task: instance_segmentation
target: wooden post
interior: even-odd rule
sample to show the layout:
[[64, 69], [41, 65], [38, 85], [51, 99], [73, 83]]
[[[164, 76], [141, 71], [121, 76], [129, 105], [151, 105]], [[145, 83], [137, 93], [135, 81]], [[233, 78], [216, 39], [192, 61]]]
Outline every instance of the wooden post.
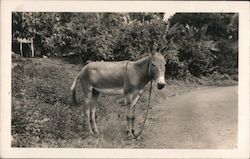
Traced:
[[34, 50], [33, 39], [31, 39], [31, 45], [32, 57], [34, 57]]
[[20, 42], [20, 49], [21, 57], [23, 57], [22, 46], [22, 42]]

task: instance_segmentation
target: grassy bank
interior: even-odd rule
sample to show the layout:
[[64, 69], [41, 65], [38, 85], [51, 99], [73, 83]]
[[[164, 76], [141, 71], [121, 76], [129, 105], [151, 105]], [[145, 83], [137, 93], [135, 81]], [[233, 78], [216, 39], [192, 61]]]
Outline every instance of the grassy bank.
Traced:
[[[12, 144], [13, 147], [82, 147], [105, 147], [130, 148], [137, 147], [129, 142], [125, 142], [121, 139], [125, 136], [125, 116], [126, 108], [122, 103], [122, 96], [101, 96], [99, 100], [100, 105], [97, 111], [97, 123], [103, 135], [103, 142], [89, 135], [85, 123], [84, 106], [73, 110], [69, 110], [69, 89], [75, 77], [81, 69], [82, 65], [69, 64], [61, 59], [22, 59], [17, 61], [13, 61], [12, 76], [11, 82], [12, 86], [11, 124]], [[166, 93], [163, 93], [155, 88], [153, 89], [151, 107], [165, 99], [199, 88], [215, 86], [235, 85], [237, 82], [228, 78], [224, 78], [220, 75], [210, 75], [212, 76], [199, 78], [192, 78], [184, 80], [167, 80]], [[136, 113], [137, 115], [137, 122], [140, 123], [143, 119], [148, 97], [148, 92], [149, 86], [147, 85], [142, 94], [137, 105]], [[77, 91], [77, 100], [81, 101], [82, 93], [78, 84]]]

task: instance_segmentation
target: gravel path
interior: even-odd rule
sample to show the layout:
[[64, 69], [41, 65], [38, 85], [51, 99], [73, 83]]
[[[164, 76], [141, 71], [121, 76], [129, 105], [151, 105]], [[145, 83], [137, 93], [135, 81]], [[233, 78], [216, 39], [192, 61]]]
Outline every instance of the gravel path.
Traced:
[[226, 149], [237, 148], [238, 113], [238, 101], [237, 86], [232, 86], [226, 87], [213, 88], [198, 90], [166, 99], [152, 108], [149, 113], [149, 117], [147, 127], [143, 133], [143, 138], [140, 147], [145, 148], [154, 148], [177, 149]]

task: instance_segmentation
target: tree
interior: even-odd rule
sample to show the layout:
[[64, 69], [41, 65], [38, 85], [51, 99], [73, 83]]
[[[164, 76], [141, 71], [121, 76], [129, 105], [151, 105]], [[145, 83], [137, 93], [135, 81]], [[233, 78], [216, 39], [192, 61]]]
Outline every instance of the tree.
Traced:
[[183, 32], [178, 33], [179, 40], [175, 41], [179, 48], [179, 55], [180, 61], [184, 61], [188, 67], [189, 71], [198, 76], [202, 74], [210, 73], [213, 71], [219, 71], [220, 73], [224, 73], [233, 74], [237, 73], [238, 63], [238, 14], [224, 13], [188, 13], [184, 14], [178, 13], [172, 17], [170, 27], [178, 23], [183, 26]]

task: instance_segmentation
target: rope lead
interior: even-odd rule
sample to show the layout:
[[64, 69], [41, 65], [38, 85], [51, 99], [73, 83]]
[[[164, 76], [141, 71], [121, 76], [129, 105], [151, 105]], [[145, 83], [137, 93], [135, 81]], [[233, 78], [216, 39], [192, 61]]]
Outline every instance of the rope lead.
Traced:
[[148, 103], [146, 112], [142, 127], [141, 128], [139, 133], [137, 134], [135, 134], [133, 133], [134, 136], [126, 138], [125, 140], [137, 139], [142, 133], [143, 130], [147, 119], [149, 109], [151, 96], [152, 88], [152, 81], [151, 79], [149, 94], [148, 99]]

